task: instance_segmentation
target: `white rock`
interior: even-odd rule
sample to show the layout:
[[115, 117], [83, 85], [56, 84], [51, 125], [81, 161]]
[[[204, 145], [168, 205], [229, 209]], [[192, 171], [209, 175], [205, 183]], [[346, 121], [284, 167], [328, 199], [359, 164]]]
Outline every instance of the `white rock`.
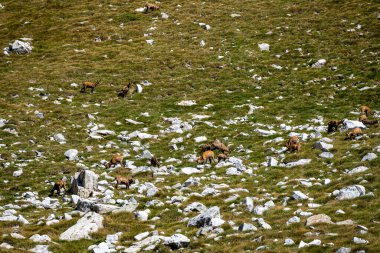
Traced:
[[211, 220], [215, 218], [221, 219], [220, 218], [220, 214], [219, 207], [215, 206], [208, 209], [202, 213], [195, 217], [190, 219], [188, 222], [187, 226], [189, 227], [191, 226], [202, 227], [211, 226]]
[[285, 239], [284, 245], [286, 246], [290, 246], [295, 244], [295, 242], [290, 238], [286, 238], [288, 239]]
[[257, 220], [260, 226], [266, 230], [271, 230], [272, 228], [269, 224], [265, 222], [263, 218], [258, 218]]
[[144, 232], [142, 233], [141, 233], [135, 236], [134, 237], [135, 240], [139, 241], [145, 238], [149, 235], [149, 232]]
[[166, 20], [167, 18], [168, 20], [169, 16], [167, 13], [161, 12], [161, 18]]
[[242, 232], [249, 231], [257, 231], [257, 228], [252, 224], [248, 223], [244, 223], [240, 225], [238, 229], [240, 231], [244, 231]]
[[11, 245], [5, 242], [4, 242], [0, 244], [0, 248], [8, 249], [12, 249], [15, 248]]
[[363, 157], [361, 161], [370, 161], [377, 158], [377, 155], [374, 153], [369, 153], [367, 154]]
[[360, 185], [355, 185], [351, 186], [345, 187], [336, 192], [334, 191], [333, 195], [337, 197], [336, 198], [337, 200], [341, 200], [354, 199], [358, 197], [364, 196], [366, 191], [365, 192], [365, 187], [364, 187]]
[[168, 246], [172, 249], [174, 250], [175, 249], [183, 248], [187, 247], [190, 243], [190, 239], [187, 237], [181, 234], [175, 234], [170, 237], [164, 240], [163, 244], [167, 245]]
[[363, 129], [367, 128], [363, 123], [359, 121], [353, 120], [344, 119], [343, 122], [343, 126], [342, 130], [348, 130], [358, 127]]
[[192, 106], [198, 104], [193, 100], [184, 100], [179, 102], [178, 101], [177, 105], [184, 106]]
[[98, 229], [102, 228], [103, 217], [101, 215], [94, 212], [89, 212], [79, 219], [76, 224], [71, 227], [61, 234], [59, 238], [61, 240], [66, 240], [70, 241], [84, 239], [91, 239], [90, 234], [98, 231]]
[[363, 172], [368, 170], [369, 168], [364, 166], [361, 166], [354, 168], [350, 171], [349, 170], [348, 174], [352, 174], [350, 175]]
[[29, 224], [29, 221], [25, 219], [22, 215], [18, 215], [18, 220], [16, 220], [24, 224]]
[[13, 176], [16, 177], [18, 177], [22, 175], [23, 174], [23, 170], [24, 169], [20, 168], [19, 169], [13, 172]]
[[352, 241], [356, 244], [368, 244], [368, 241], [361, 238], [355, 237], [354, 237]]
[[143, 89], [141, 85], [139, 83], [138, 85], [137, 83], [136, 88], [137, 93], [142, 93]]
[[35, 234], [28, 239], [32, 240], [34, 242], [50, 242], [51, 240], [51, 238], [47, 235], [43, 235]]
[[295, 216], [291, 218], [286, 222], [286, 225], [289, 225], [295, 223], [299, 223], [300, 222], [300, 218], [296, 216]]
[[135, 217], [140, 220], [143, 221], [149, 220], [148, 219], [150, 213], [151, 213], [149, 209], [142, 211], [136, 211], [135, 213]]
[[293, 191], [293, 193], [292, 197], [296, 200], [305, 200], [309, 199], [309, 197], [300, 191]]
[[152, 45], [154, 44], [154, 40], [152, 39], [148, 39], [150, 40], [146, 40], [147, 44]]
[[205, 136], [201, 136], [194, 138], [195, 142], [198, 142], [196, 143], [201, 142], [207, 141], [207, 137]]
[[270, 49], [270, 45], [266, 43], [259, 43], [258, 45], [260, 50], [263, 51], [269, 51]]
[[142, 159], [149, 159], [149, 160], [153, 157], [152, 153], [148, 150], [144, 150], [141, 156]]
[[189, 175], [204, 172], [201, 170], [196, 169], [198, 168], [189, 167], [185, 167], [183, 168], [179, 171], [183, 174]]
[[319, 68], [323, 67], [326, 63], [327, 61], [325, 59], [321, 59], [319, 60], [312, 65], [312, 68]]
[[67, 143], [66, 142], [66, 140], [63, 134], [61, 133], [56, 134], [54, 136], [54, 140], [61, 144]]
[[20, 40], [16, 40], [7, 47], [2, 50], [4, 50], [4, 54], [9, 55], [10, 53], [23, 54], [30, 54], [32, 50], [32, 47], [29, 42], [24, 42]]
[[69, 160], [77, 160], [78, 158], [77, 156], [79, 152], [77, 151], [79, 150], [74, 149], [70, 149], [68, 150], [64, 153], [65, 157]]
[[267, 163], [269, 167], [274, 167], [278, 165], [278, 162], [275, 158], [271, 157], [269, 158]]
[[29, 250], [32, 252], [39, 253], [52, 253], [52, 252], [48, 250], [48, 247], [50, 246], [46, 245], [37, 245], [33, 248]]
[[334, 147], [332, 146], [334, 145], [330, 144], [320, 141], [318, 141], [314, 143], [313, 148], [322, 150], [322, 151], [326, 152]]
[[250, 197], [246, 197], [243, 202], [243, 205], [247, 205], [246, 206], [249, 212], [253, 212], [252, 211], [254, 207], [253, 199]]
[[294, 162], [290, 162], [284, 165], [281, 166], [289, 167], [300, 166], [309, 164], [311, 161], [311, 159], [301, 159], [299, 160]]
[[329, 158], [330, 159], [334, 157], [334, 155], [332, 153], [328, 152], [321, 152], [323, 153], [319, 154], [319, 157], [324, 158]]

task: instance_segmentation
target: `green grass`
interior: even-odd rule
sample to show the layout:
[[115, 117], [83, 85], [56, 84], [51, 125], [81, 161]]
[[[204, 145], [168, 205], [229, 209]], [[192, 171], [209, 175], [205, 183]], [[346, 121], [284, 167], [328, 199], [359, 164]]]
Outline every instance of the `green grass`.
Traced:
[[[103, 159], [109, 160], [113, 153], [128, 150], [135, 165], [146, 165], [134, 157], [142, 152], [134, 152], [130, 143], [119, 141], [115, 135], [98, 141], [89, 139], [86, 125], [91, 122], [85, 115], [92, 114], [97, 118], [94, 122], [118, 133], [126, 130], [130, 132], [146, 127], [147, 133], [158, 134], [170, 125], [162, 117], [177, 117], [184, 121], [192, 121], [192, 114], [210, 115], [206, 120], [220, 128], [212, 128], [196, 119], [192, 130], [181, 135], [173, 133], [142, 141], [162, 161], [172, 156], [183, 161], [177, 168], [196, 165], [182, 158], [188, 154], [198, 154], [199, 145], [193, 138], [204, 134], [209, 140], [228, 138], [225, 142], [232, 145], [233, 155], [242, 157], [245, 165], [259, 168], [251, 175], [225, 176], [225, 168], [205, 170], [201, 184], [183, 193], [201, 192], [210, 183], [226, 183], [232, 188], [246, 188], [250, 193], [240, 192], [236, 204], [249, 195], [267, 200], [266, 192], [275, 197], [276, 208], [269, 211], [262, 217], [273, 227], [272, 231], [260, 230], [251, 235], [226, 236], [236, 232], [227, 224], [219, 242], [204, 236], [194, 239], [196, 230], [179, 221], [186, 216], [177, 211], [196, 200], [208, 206], [219, 205], [223, 219], [249, 223], [253, 215], [237, 204], [236, 210], [243, 213], [235, 215], [229, 203], [221, 201], [231, 195], [223, 188], [221, 196], [200, 198], [192, 196], [180, 206], [151, 207], [153, 216], [161, 217], [158, 221], [138, 222], [131, 214], [105, 215], [104, 227], [90, 239], [77, 242], [62, 242], [58, 240], [60, 234], [74, 223], [76, 219], [48, 227], [35, 225], [39, 218], [50, 214], [50, 210], [23, 208], [19, 212], [33, 224], [20, 227], [21, 234], [28, 237], [35, 233], [46, 233], [58, 244], [50, 243], [49, 250], [64, 252], [87, 252], [87, 246], [103, 241], [108, 233], [124, 232], [119, 245], [130, 246], [136, 233], [154, 230], [147, 226], [155, 224], [158, 231], [170, 236], [179, 229], [192, 240], [187, 252], [213, 252], [252, 251], [261, 245], [269, 245], [267, 252], [295, 252], [297, 247], [283, 247], [284, 238], [290, 237], [298, 244], [300, 240], [311, 241], [304, 233], [318, 231], [323, 244], [333, 242], [334, 246], [306, 248], [300, 252], [332, 252], [343, 246], [374, 252], [380, 247], [378, 240], [379, 234], [379, 158], [369, 162], [361, 162], [362, 157], [380, 144], [378, 125], [365, 130], [369, 138], [347, 142], [342, 132], [323, 136], [333, 139], [333, 159], [318, 158], [320, 151], [312, 149], [314, 140], [303, 141], [301, 153], [286, 155], [285, 162], [311, 157], [312, 163], [303, 167], [266, 169], [260, 165], [269, 156], [277, 156], [270, 148], [280, 149], [284, 143], [263, 143], [276, 137], [287, 138], [288, 132], [279, 129], [281, 123], [292, 126], [314, 124], [309, 120], [321, 115], [325, 121], [345, 118], [356, 119], [359, 105], [365, 104], [379, 111], [379, 55], [378, 1], [287, 1], [281, 0], [259, 1], [233, 1], [189, 2], [173, 1], [160, 3], [161, 11], [169, 14], [169, 19], [163, 20], [159, 12], [139, 13], [133, 11], [146, 3], [135, 1], [66, 1], [56, 0], [23, 2], [5, 0], [0, 11], [0, 45], [7, 46], [9, 42], [22, 37], [32, 38], [33, 52], [29, 55], [0, 56], [0, 117], [9, 120], [4, 127], [16, 130], [19, 136], [0, 130], [0, 143], [7, 145], [0, 148], [1, 164], [9, 163], [8, 167], [0, 169], [0, 205], [12, 203], [29, 187], [41, 197], [48, 195], [50, 188], [44, 181], [72, 175], [80, 169], [74, 162], [66, 161], [63, 154], [69, 147], [78, 149], [85, 165], [89, 167]], [[280, 201], [296, 189], [307, 193], [323, 206], [312, 212], [329, 214], [333, 221], [350, 219], [369, 228], [368, 235], [356, 235], [354, 226], [318, 225], [314, 231], [304, 226], [305, 217], [301, 218], [301, 224], [286, 226], [286, 222], [298, 208], [307, 210], [305, 203], [299, 208], [294, 200], [289, 202], [290, 212], [284, 212]], [[342, 187], [360, 183], [364, 178], [367, 182], [362, 184], [376, 196], [336, 202], [327, 194]], [[161, 190], [157, 198], [164, 202], [181, 192], [164, 187], [184, 182], [189, 176], [164, 176], [165, 182], [155, 184]], [[118, 92], [129, 80], [150, 81], [153, 86], [144, 86], [143, 92], [124, 99], [116, 97]], [[69, 84], [97, 80], [101, 82], [93, 94], [80, 92]], [[11, 243], [19, 253], [34, 246], [27, 240], [17, 240], [5, 235], [1, 241]], [[248, 121], [226, 126], [226, 121], [247, 115], [248, 107], [233, 107], [244, 104], [263, 106], [248, 116]], [[272, 126], [279, 133], [267, 138], [254, 132], [256, 122]], [[183, 150], [171, 151], [169, 147], [170, 140], [184, 135]], [[370, 167], [367, 172], [351, 176], [342, 173], [360, 165]], [[306, 188], [295, 179], [311, 177], [322, 184]], [[20, 224], [3, 222], [1, 234], [10, 234]], [[56, 133], [64, 133], [67, 144], [59, 144], [48, 139]], [[28, 163], [19, 179], [11, 176], [19, 163]], [[350, 242], [354, 235], [370, 241], [368, 245], [358, 246]], [[180, 100], [196, 100], [197, 105], [190, 107], [176, 106]], [[327, 60], [327, 65], [319, 69], [311, 68], [311, 64], [322, 58]], [[260, 52], [257, 43], [270, 43], [270, 52]], [[141, 182], [152, 181], [150, 175], [142, 173], [137, 176]], [[45, 158], [34, 161], [34, 150], [42, 151]], [[249, 154], [235, 152], [239, 145], [254, 152]], [[125, 118], [141, 121], [144, 125], [125, 124]], [[98, 148], [110, 141], [121, 148]], [[208, 23], [212, 29], [207, 31], [198, 26], [199, 22]], [[213, 171], [224, 180], [213, 180], [208, 177]], [[275, 185], [289, 177], [286, 189]], [[139, 198], [139, 211], [150, 198]], [[251, 240], [261, 234], [264, 239], [260, 244]], [[334, 213], [340, 208], [347, 213], [341, 217]], [[115, 196], [122, 198], [125, 192], [115, 190]], [[156, 40], [153, 46], [146, 44], [147, 38]], [[48, 100], [41, 100], [40, 92], [48, 94]], [[323, 185], [324, 178], [331, 178], [332, 184]], [[36, 117], [36, 110], [45, 114], [43, 119]], [[65, 206], [58, 214], [71, 210], [71, 206]], [[158, 251], [167, 252], [167, 247], [159, 245]], [[273, 69], [272, 64], [281, 65], [282, 70]], [[231, 13], [239, 13], [241, 17], [231, 18]], [[202, 39], [207, 43], [202, 49], [199, 44]], [[105, 169], [93, 168], [100, 175]], [[362, 28], [350, 32], [358, 23]], [[108, 174], [126, 173], [125, 169]], [[45, 89], [41, 91], [27, 89], [30, 87]], [[339, 233], [336, 238], [325, 233]], [[352, 148], [351, 144], [360, 144], [359, 148]], [[207, 103], [215, 106], [205, 110]], [[375, 88], [360, 91], [365, 86]], [[151, 117], [141, 116], [146, 111]], [[311, 132], [297, 129], [293, 132]], [[263, 80], [253, 79], [254, 74]], [[92, 146], [92, 151], [87, 151], [87, 146]]]

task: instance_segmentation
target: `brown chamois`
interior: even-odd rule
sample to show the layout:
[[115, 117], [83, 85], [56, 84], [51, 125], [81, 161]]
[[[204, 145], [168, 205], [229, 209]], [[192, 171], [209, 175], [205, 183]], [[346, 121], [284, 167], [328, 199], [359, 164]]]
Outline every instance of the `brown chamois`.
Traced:
[[211, 150], [213, 150], [217, 149], [223, 153], [229, 153], [229, 148], [217, 139], [215, 140], [211, 143]]
[[228, 155], [221, 153], [223, 154], [219, 154], [217, 155], [218, 163], [223, 160], [224, 161], [225, 161], [229, 158]]
[[152, 11], [159, 10], [160, 8], [158, 5], [154, 4], [153, 4], [146, 2], [145, 9], [145, 13], [149, 13], [147, 12]]
[[213, 151], [209, 150], [207, 151], [205, 151], [199, 158], [198, 157], [196, 161], [198, 164], [203, 163], [204, 166], [209, 160], [210, 165], [214, 160], [215, 155]]
[[159, 168], [160, 167], [160, 163], [156, 157], [154, 156], [152, 156], [150, 160], [150, 164], [154, 167], [155, 167]]
[[289, 147], [289, 151], [293, 151], [300, 152], [301, 146], [301, 144], [299, 143], [295, 143], [297, 144], [293, 144]]
[[132, 84], [130, 80], [129, 81], [128, 85], [124, 86], [122, 90], [120, 92], [119, 90], [118, 96], [121, 97], [125, 97], [127, 96]]
[[346, 139], [351, 139], [351, 140], [357, 136], [361, 135], [362, 133], [361, 128], [357, 127], [352, 130], [346, 133], [347, 136]]
[[133, 183], [134, 183], [133, 175], [132, 178], [130, 178], [122, 176], [116, 176], [115, 178], [116, 182], [115, 189], [118, 189], [118, 185], [124, 184], [125, 186], [126, 184], [126, 189], [129, 189], [129, 186]]
[[116, 166], [116, 164], [120, 164], [123, 168], [124, 167], [124, 163], [123, 161], [124, 157], [121, 154], [117, 153], [113, 155], [110, 161], [106, 166], [106, 168], [111, 168], [111, 166]]
[[55, 183], [53, 186], [52, 190], [50, 192], [49, 196], [52, 197], [54, 193], [54, 191], [56, 191], [57, 197], [61, 195], [60, 194], [61, 189], [65, 189], [64, 190], [66, 194], [65, 180], [61, 179], [56, 182]]
[[343, 124], [343, 120], [332, 120], [334, 121], [330, 121], [328, 124], [328, 128], [327, 132], [329, 133], [337, 131], [339, 126]]
[[291, 136], [287, 142], [286, 142], [285, 146], [289, 149], [293, 146], [291, 145], [294, 145], [299, 143], [299, 139], [298, 136]]
[[83, 86], [81, 90], [82, 93], [85, 93], [87, 88], [91, 89], [91, 93], [93, 93], [94, 90], [97, 85], [99, 85], [100, 82], [98, 81], [94, 82], [83, 82], [82, 84]]
[[366, 115], [362, 114], [359, 116], [359, 121], [363, 123], [363, 121], [367, 121], [368, 120]]
[[378, 124], [378, 120], [363, 120], [362, 123], [367, 126], [368, 125], [373, 125]]
[[359, 108], [361, 114], [365, 114], [367, 117], [369, 113], [370, 114], [373, 115], [374, 113], [371, 109], [370, 107], [363, 105]]
[[211, 144], [204, 144], [200, 146], [200, 154], [204, 153], [206, 151], [211, 150]]

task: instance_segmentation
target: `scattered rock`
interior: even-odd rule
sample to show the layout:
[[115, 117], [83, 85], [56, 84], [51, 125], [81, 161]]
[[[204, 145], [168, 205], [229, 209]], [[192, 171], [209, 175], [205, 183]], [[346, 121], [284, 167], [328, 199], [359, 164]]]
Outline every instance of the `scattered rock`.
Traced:
[[79, 152], [77, 151], [79, 150], [74, 149], [70, 149], [68, 150], [64, 153], [65, 157], [69, 160], [76, 161], [74, 160], [78, 160], [78, 156], [77, 156]]
[[377, 158], [377, 155], [374, 153], [369, 153], [367, 154], [363, 157], [361, 161], [370, 161]]
[[187, 237], [181, 234], [175, 234], [170, 237], [164, 240], [163, 244], [168, 246], [173, 250], [181, 248], [186, 248], [190, 243], [190, 239]]
[[103, 218], [101, 215], [94, 212], [89, 212], [79, 219], [76, 224], [71, 227], [61, 234], [59, 238], [61, 240], [66, 240], [70, 241], [84, 239], [91, 239], [90, 234], [98, 231], [98, 229], [103, 227], [102, 222], [103, 222]]
[[242, 232], [249, 231], [257, 231], [257, 228], [252, 224], [248, 223], [244, 223], [240, 225], [238, 229], [240, 231], [244, 231]]
[[260, 43], [258, 44], [260, 51], [269, 51], [270, 49], [270, 45], [266, 43]]
[[333, 195], [337, 197], [335, 198], [338, 200], [343, 200], [354, 199], [365, 195], [365, 187], [364, 187], [360, 185], [355, 185], [351, 186], [345, 187], [337, 191], [334, 191]]
[[32, 47], [29, 42], [24, 42], [20, 40], [15, 40], [14, 42], [9, 44], [9, 46], [3, 49], [5, 55], [10, 55], [11, 53], [20, 54], [30, 54], [32, 50]]
[[93, 172], [89, 170], [83, 170], [80, 172], [75, 173], [74, 177], [71, 178], [71, 187], [70, 189], [71, 193], [77, 195], [82, 198], [88, 198], [88, 197], [93, 195], [96, 190], [97, 190], [98, 186], [97, 184], [99, 176]]
[[188, 227], [193, 226], [199, 227], [212, 226], [213, 220], [218, 219], [220, 219], [220, 214], [219, 207], [215, 206], [208, 209], [197, 216], [193, 218], [190, 219], [187, 225]]
[[324, 214], [317, 214], [319, 215], [315, 215], [308, 218], [306, 222], [306, 226], [311, 226], [317, 224], [326, 223], [331, 224], [332, 222], [330, 217]]

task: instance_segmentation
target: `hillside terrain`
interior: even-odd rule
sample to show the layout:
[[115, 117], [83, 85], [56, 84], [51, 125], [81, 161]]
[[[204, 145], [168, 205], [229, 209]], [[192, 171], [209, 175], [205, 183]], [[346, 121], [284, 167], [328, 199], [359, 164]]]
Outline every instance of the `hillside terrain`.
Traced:
[[[0, 63], [0, 252], [168, 252], [172, 251], [191, 252], [380, 252], [380, 128], [378, 124], [364, 125], [358, 121], [361, 105], [368, 105], [374, 112], [367, 115], [369, 121], [380, 121], [380, 6], [379, 1], [342, 0], [288, 1], [283, 0], [253, 1], [168, 1], [156, 2], [160, 9], [144, 13], [145, 1], [118, 0], [73, 1], [55, 0], [3, 1], [0, 5], [0, 44], [4, 49]], [[202, 146], [217, 139], [229, 148], [227, 161], [196, 164]], [[15, 39], [30, 43], [32, 50], [27, 54], [16, 54], [6, 49]], [[64, 177], [68, 194], [49, 196], [54, 183]], [[297, 153], [286, 149], [285, 144], [291, 136], [298, 136], [301, 146]], [[115, 178], [118, 174], [133, 180], [128, 189], [123, 185], [115, 189]], [[107, 164], [117, 152], [123, 156], [125, 166]], [[328, 133], [327, 124], [333, 120], [345, 120], [334, 132]], [[99, 83], [93, 91], [80, 92], [84, 81]], [[363, 134], [349, 138], [345, 133], [360, 125]], [[123, 97], [117, 94], [130, 83], [129, 91]], [[152, 166], [150, 161], [153, 154], [161, 166]], [[216, 155], [223, 153], [214, 149]]]

